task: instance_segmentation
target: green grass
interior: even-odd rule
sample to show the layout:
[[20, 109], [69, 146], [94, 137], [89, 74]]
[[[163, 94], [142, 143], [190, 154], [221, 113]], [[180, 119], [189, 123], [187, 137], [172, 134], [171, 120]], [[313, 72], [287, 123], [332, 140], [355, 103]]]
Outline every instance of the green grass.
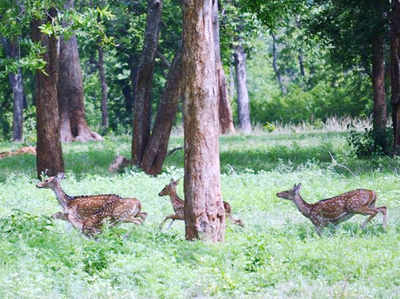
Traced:
[[[184, 241], [184, 223], [175, 223], [169, 231], [159, 232], [158, 227], [164, 216], [173, 212], [168, 199], [158, 197], [158, 193], [170, 179], [183, 176], [183, 151], [178, 151], [167, 158], [163, 175], [150, 177], [132, 168], [121, 174], [109, 174], [106, 169], [117, 153], [130, 156], [130, 137], [110, 137], [103, 143], [71, 144], [63, 146], [67, 174], [62, 186], [70, 194], [118, 193], [123, 196], [134, 196], [142, 200], [143, 210], [150, 214], [142, 227], [126, 224], [113, 228], [106, 228], [96, 241], [87, 239], [65, 222], [50, 219], [48, 215], [61, 210], [52, 191], [35, 188], [35, 157], [27, 155], [0, 160], [0, 298], [186, 298], [190, 297], [285, 298], [400, 298], [400, 237], [399, 178], [400, 160], [380, 157], [362, 160], [353, 157], [345, 143], [343, 132], [261, 134], [254, 136], [235, 135], [221, 138], [222, 197], [231, 203], [234, 213], [245, 222], [245, 229], [228, 224], [225, 243], [217, 244]], [[287, 189], [300, 182], [303, 186], [301, 193], [305, 199], [311, 202], [357, 188], [371, 188], [378, 192], [378, 205], [387, 205], [389, 215], [388, 229], [385, 233], [381, 227], [382, 219], [380, 215], [363, 231], [359, 227], [365, 216], [356, 216], [339, 226], [326, 229], [322, 237], [317, 236], [311, 223], [298, 212], [292, 203], [276, 198], [276, 192]], [[177, 147], [183, 142], [181, 137], [173, 137], [169, 148]], [[1, 142], [0, 151], [17, 146]], [[182, 182], [177, 193], [183, 195]]]

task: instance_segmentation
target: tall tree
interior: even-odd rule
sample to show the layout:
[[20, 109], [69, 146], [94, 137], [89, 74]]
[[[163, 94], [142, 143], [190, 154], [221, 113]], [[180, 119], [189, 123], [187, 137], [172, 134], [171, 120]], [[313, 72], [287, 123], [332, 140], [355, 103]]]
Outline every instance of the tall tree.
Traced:
[[218, 102], [217, 97], [218, 89], [216, 77], [215, 54], [212, 21], [212, 0], [183, 0], [183, 38], [184, 42], [183, 67], [182, 75], [185, 79], [184, 86], [184, 129], [185, 165], [184, 185], [185, 201], [185, 223], [187, 240], [201, 239], [216, 242], [224, 240], [225, 224], [224, 208], [222, 202], [222, 197], [220, 187], [219, 134]]
[[391, 93], [392, 115], [393, 124], [394, 142], [394, 151], [396, 154], [400, 154], [400, 0], [392, 0], [391, 19]]
[[376, 17], [377, 23], [372, 36], [372, 81], [374, 92], [373, 124], [375, 140], [375, 145], [381, 147], [385, 153], [387, 150], [386, 138], [385, 134], [387, 119], [387, 110], [385, 96], [385, 73], [384, 36], [384, 30], [380, 28], [385, 26], [385, 6], [383, 5], [383, 1], [377, 1], [375, 5], [372, 7], [376, 12]]
[[385, 70], [384, 47], [384, 36], [380, 34], [373, 38], [372, 45], [372, 79], [374, 94], [373, 122], [373, 126], [376, 146], [381, 146], [385, 152], [387, 147], [386, 141], [385, 132], [387, 120], [387, 112], [385, 96]]
[[[57, 39], [54, 34], [48, 35], [41, 32], [40, 26], [45, 23], [44, 20], [34, 19], [32, 22], [32, 37], [33, 41], [39, 42], [45, 50], [42, 55], [42, 59], [47, 63], [43, 70], [37, 70], [36, 75], [36, 79], [35, 95], [37, 114], [37, 167], [37, 174], [39, 178], [44, 173], [51, 176], [64, 171], [64, 166], [59, 130], [59, 115], [57, 97], [58, 63]], [[47, 22], [51, 24], [57, 14], [56, 9], [51, 7], [47, 14]]]
[[148, 0], [148, 7], [145, 37], [143, 50], [136, 76], [135, 88], [134, 115], [132, 147], [132, 161], [139, 166], [142, 160], [146, 145], [148, 142], [150, 134], [151, 118], [151, 94], [155, 56], [157, 51], [160, 27], [161, 15], [163, 2], [160, 0]]
[[[9, 73], [9, 80], [13, 95], [13, 136], [12, 134], [13, 141], [19, 142], [23, 141], [23, 118], [24, 96], [24, 92], [21, 68], [18, 67], [15, 72]], [[8, 40], [5, 38], [1, 38], [3, 47], [7, 56], [12, 59], [15, 60], [19, 59], [20, 55], [19, 50], [20, 52], [19, 44], [17, 40]]]
[[220, 125], [220, 133], [225, 134], [234, 133], [235, 131], [233, 123], [233, 119], [231, 106], [228, 95], [227, 88], [227, 82], [221, 59], [220, 40], [220, 32], [219, 17], [218, 0], [213, 0], [213, 32], [215, 53], [216, 63], [216, 75], [218, 86], [219, 113]]
[[239, 44], [235, 49], [234, 55], [235, 63], [234, 61], [235, 66], [237, 93], [238, 112], [239, 126], [240, 130], [248, 134], [251, 130], [249, 99], [247, 85], [246, 55], [246, 54], [241, 44]]
[[[58, 83], [58, 99], [60, 114], [60, 137], [62, 142], [100, 140], [104, 139], [98, 134], [90, 130], [87, 123], [85, 115], [83, 82], [79, 56], [77, 39], [74, 33], [70, 38], [66, 39], [62, 36], [60, 39], [59, 78]], [[66, 0], [64, 7], [67, 11], [74, 8], [74, 0]]]

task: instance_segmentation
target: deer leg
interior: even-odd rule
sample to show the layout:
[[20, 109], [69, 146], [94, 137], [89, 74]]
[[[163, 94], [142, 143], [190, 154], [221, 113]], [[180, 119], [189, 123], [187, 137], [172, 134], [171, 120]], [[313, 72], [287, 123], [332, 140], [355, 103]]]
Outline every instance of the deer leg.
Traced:
[[63, 212], [58, 212], [54, 214], [51, 217], [54, 219], [58, 219], [66, 221], [68, 221], [68, 214]]
[[162, 228], [165, 223], [168, 219], [174, 219], [172, 218], [176, 215], [170, 215], [166, 217], [165, 217], [161, 224], [160, 223], [159, 229], [162, 230]]
[[131, 223], [137, 224], [138, 225], [142, 224], [143, 220], [144, 222], [143, 218], [135, 216], [130, 216], [132, 217], [128, 217], [124, 218], [122, 222]]
[[89, 217], [83, 222], [82, 227], [82, 231], [85, 235], [90, 236], [92, 236], [100, 232], [99, 225], [100, 227], [100, 224], [99, 217], [95, 215]]
[[147, 216], [147, 213], [145, 212], [140, 212], [142, 213], [138, 213], [134, 218], [136, 220], [131, 222], [135, 223], [139, 225], [142, 224], [145, 220]]
[[233, 223], [242, 227], [244, 227], [244, 225], [241, 219], [237, 218], [235, 218], [232, 216], [230, 217]]
[[386, 228], [387, 224], [387, 208], [384, 206], [380, 207], [377, 207], [377, 209], [378, 209], [381, 214], [382, 212], [383, 218], [383, 228]]
[[354, 211], [355, 213], [365, 215], [370, 215], [363, 223], [361, 226], [362, 229], [364, 229], [367, 223], [374, 218], [377, 214], [379, 210], [376, 208], [362, 207]]
[[167, 228], [167, 230], [169, 230], [174, 222], [175, 220], [176, 219], [172, 219], [169, 224]]
[[170, 228], [176, 219], [177, 220], [183, 220], [185, 219], [178, 215], [173, 215], [171, 219], [172, 219], [172, 220], [169, 225], [167, 229], [171, 229]]
[[147, 219], [147, 213], [145, 212], [141, 212], [137, 214], [137, 217], [143, 220], [142, 221], [142, 222], [145, 221], [146, 217]]

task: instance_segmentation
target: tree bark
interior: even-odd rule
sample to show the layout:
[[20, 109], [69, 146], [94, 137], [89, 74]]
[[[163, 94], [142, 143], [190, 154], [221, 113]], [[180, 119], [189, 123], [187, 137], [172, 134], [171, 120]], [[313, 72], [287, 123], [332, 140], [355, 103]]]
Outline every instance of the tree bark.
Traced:
[[387, 114], [385, 98], [385, 88], [384, 84], [385, 82], [384, 77], [385, 72], [384, 63], [384, 38], [382, 34], [377, 34], [372, 42], [372, 80], [374, 95], [373, 122], [373, 126], [375, 142], [375, 146], [380, 146], [386, 153], [387, 147], [385, 135], [385, 131], [387, 119]]
[[157, 51], [159, 35], [162, 6], [162, 0], [148, 0], [147, 18], [144, 45], [142, 54], [136, 76], [135, 91], [133, 130], [132, 147], [132, 162], [140, 166], [146, 146], [148, 142], [150, 134], [151, 118], [151, 94], [153, 74], [155, 56]]
[[183, 0], [183, 31], [184, 47], [183, 62], [184, 92], [184, 127], [185, 171], [184, 180], [186, 240], [200, 239], [215, 242], [224, 241], [225, 223], [225, 217], [220, 186], [219, 134], [218, 98], [217, 100], [218, 89], [216, 77], [215, 56], [212, 21], [212, 0], [197, 1], [191, 0]]
[[[64, 171], [64, 166], [59, 130], [59, 115], [57, 97], [58, 61], [57, 39], [53, 36], [48, 36], [40, 32], [39, 26], [43, 23], [39, 20], [32, 21], [32, 39], [40, 44], [44, 47], [45, 51], [41, 56], [46, 63], [46, 68], [42, 71], [38, 70], [36, 73], [36, 83], [35, 94], [37, 113], [37, 174], [39, 179], [43, 173], [52, 176]], [[56, 10], [53, 8], [49, 10], [48, 22], [56, 16]]]
[[[62, 142], [80, 141], [103, 140], [100, 135], [90, 130], [86, 121], [84, 105], [84, 96], [82, 74], [76, 36], [72, 35], [67, 41], [62, 36], [60, 39], [59, 77], [58, 84], [58, 99], [60, 114], [60, 137]], [[64, 7], [67, 10], [73, 8], [74, 4], [74, 0], [66, 0]]]
[[218, 87], [219, 116], [220, 126], [220, 134], [230, 134], [235, 132], [232, 113], [231, 104], [228, 97], [227, 86], [227, 82], [222, 63], [220, 49], [220, 38], [219, 19], [218, 0], [213, 0], [213, 8], [212, 12], [213, 31], [215, 53], [216, 75]]
[[[299, 70], [301, 75], [304, 80], [305, 78], [305, 74], [304, 61], [304, 57], [302, 48], [299, 48], [298, 50], [298, 54]], [[300, 16], [296, 16], [296, 26], [300, 31], [301, 29], [301, 27]]]
[[242, 46], [240, 45], [235, 48], [234, 58], [235, 56], [235, 65], [237, 93], [238, 113], [239, 123], [239, 127], [242, 132], [249, 133], [251, 130], [250, 114], [249, 103], [249, 99], [247, 87], [246, 59], [246, 55]]
[[393, 123], [394, 145], [394, 154], [400, 154], [400, 0], [392, 0], [391, 21], [391, 94], [392, 116]]
[[[19, 67], [15, 73], [9, 73], [9, 80], [13, 95], [13, 141], [18, 142], [23, 142], [23, 119], [24, 97], [25, 97], [24, 92], [22, 76], [22, 73]], [[6, 55], [12, 59], [17, 60], [19, 57], [19, 46], [17, 41], [10, 41], [2, 37], [2, 42]]]
[[102, 46], [98, 45], [98, 62], [99, 74], [101, 85], [101, 89], [102, 99], [101, 103], [102, 121], [102, 125], [103, 131], [107, 129], [109, 125], [108, 112], [107, 104], [108, 100], [108, 87], [106, 82], [104, 64], [104, 55]]
[[179, 101], [181, 99], [182, 91], [182, 82], [183, 78], [182, 73], [182, 49], [179, 49], [175, 56], [169, 71], [166, 85], [163, 92], [151, 136], [144, 152], [143, 158], [141, 166], [146, 173], [154, 175], [161, 173], [163, 163], [167, 154], [169, 138], [173, 123], [175, 119]]
[[276, 79], [277, 77], [278, 84], [281, 90], [282, 94], [286, 94], [286, 89], [282, 82], [281, 76], [277, 63], [277, 53], [276, 42], [276, 38], [274, 34], [271, 34], [272, 38], [272, 46], [273, 64], [273, 68], [275, 73]]

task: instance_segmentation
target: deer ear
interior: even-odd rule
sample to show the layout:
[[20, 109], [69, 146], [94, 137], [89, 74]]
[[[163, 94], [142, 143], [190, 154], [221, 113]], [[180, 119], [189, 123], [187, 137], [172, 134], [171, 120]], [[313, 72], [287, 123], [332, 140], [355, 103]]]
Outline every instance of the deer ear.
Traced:
[[181, 179], [182, 178], [178, 178], [175, 182], [176, 185], [179, 184], [179, 183]]
[[295, 185], [294, 189], [297, 193], [299, 191], [301, 187], [301, 183], [300, 183], [296, 185]]

